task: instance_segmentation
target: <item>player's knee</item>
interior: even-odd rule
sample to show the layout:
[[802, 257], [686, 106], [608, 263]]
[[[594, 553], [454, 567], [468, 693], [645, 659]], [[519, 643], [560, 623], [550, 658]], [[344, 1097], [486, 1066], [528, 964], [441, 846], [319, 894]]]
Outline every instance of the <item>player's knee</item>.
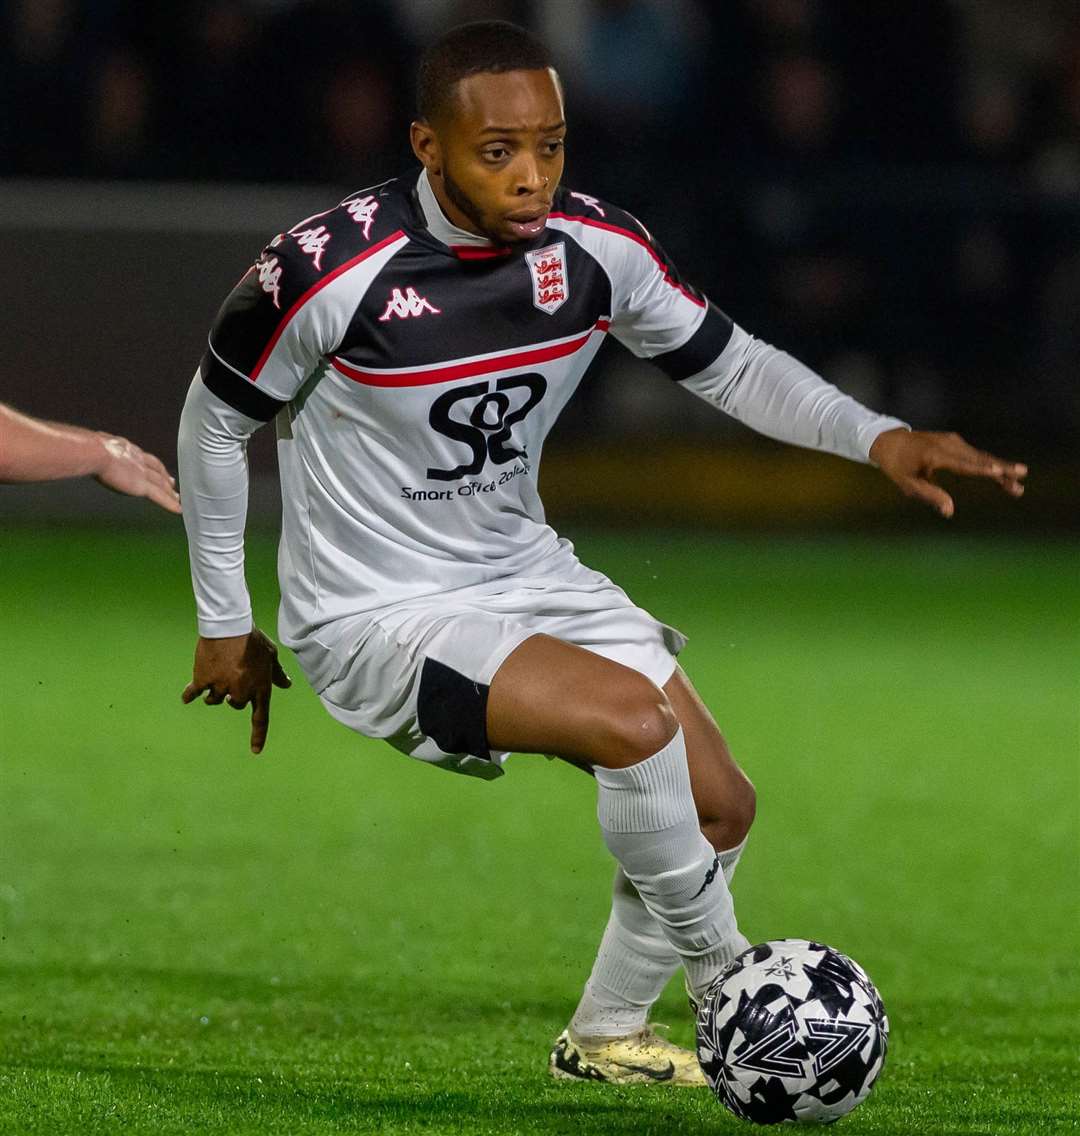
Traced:
[[699, 809], [699, 821], [702, 832], [717, 851], [723, 851], [733, 848], [742, 842], [748, 834], [756, 815], [756, 794], [753, 784], [740, 770], [738, 777], [734, 779], [723, 799], [713, 802], [707, 807]]
[[621, 683], [618, 690], [604, 708], [597, 738], [597, 763], [603, 765], [625, 766], [638, 763], [658, 753], [674, 736], [679, 726], [677, 717], [665, 693], [643, 676], [636, 676], [633, 681]]

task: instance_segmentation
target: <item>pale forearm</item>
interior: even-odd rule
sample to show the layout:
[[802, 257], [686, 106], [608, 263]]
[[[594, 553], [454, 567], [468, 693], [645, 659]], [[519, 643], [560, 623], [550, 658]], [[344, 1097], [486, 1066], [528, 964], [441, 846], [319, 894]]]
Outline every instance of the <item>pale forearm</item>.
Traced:
[[205, 388], [197, 375], [188, 393], [181, 421], [178, 452], [183, 509], [200, 635], [217, 638], [246, 634], [252, 627], [251, 607], [244, 574], [244, 532], [247, 512], [248, 486], [246, 439], [260, 425], [226, 405]]
[[0, 403], [0, 482], [36, 482], [101, 474], [110, 456], [105, 447], [106, 435], [76, 426], [44, 421], [21, 413]]
[[871, 444], [883, 431], [907, 426], [899, 420], [873, 412], [832, 385], [791, 356], [751, 336], [736, 325], [726, 349], [711, 368], [684, 381], [683, 385], [756, 431], [782, 441], [843, 456], [855, 461], [868, 462]]

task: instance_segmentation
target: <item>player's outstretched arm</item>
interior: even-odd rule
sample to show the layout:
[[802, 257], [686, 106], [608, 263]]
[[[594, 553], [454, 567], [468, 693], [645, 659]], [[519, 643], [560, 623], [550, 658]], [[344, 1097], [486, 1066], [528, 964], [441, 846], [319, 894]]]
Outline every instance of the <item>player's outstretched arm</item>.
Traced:
[[285, 689], [291, 686], [291, 682], [278, 661], [276, 645], [256, 627], [249, 634], [218, 639], [200, 637], [196, 647], [192, 680], [182, 692], [182, 701], [188, 705], [205, 692], [206, 705], [219, 705], [224, 702], [235, 710], [244, 710], [249, 704], [252, 708], [250, 745], [252, 753], [259, 754], [265, 745], [269, 726], [271, 693], [274, 686]]
[[987, 478], [996, 481], [1007, 494], [1019, 498], [1024, 492], [1023, 480], [1028, 472], [1027, 465], [1001, 459], [973, 447], [957, 434], [890, 429], [878, 435], [869, 450], [870, 460], [908, 496], [922, 500], [945, 518], [951, 518], [956, 510], [952, 497], [933, 480], [937, 472], [945, 471], [966, 476]]
[[0, 403], [0, 482], [35, 482], [87, 476], [92, 476], [107, 488], [132, 496], [145, 497], [169, 512], [180, 514], [181, 508], [175, 482], [161, 461], [125, 438], [76, 426], [41, 421]]

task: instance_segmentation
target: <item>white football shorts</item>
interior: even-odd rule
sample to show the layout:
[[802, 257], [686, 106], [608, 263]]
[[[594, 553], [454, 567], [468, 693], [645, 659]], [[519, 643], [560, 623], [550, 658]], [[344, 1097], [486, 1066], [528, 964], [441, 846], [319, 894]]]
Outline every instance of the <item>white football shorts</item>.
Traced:
[[[675, 672], [675, 657], [687, 642], [684, 635], [633, 604], [625, 592], [603, 575], [575, 561], [556, 578], [511, 578], [398, 605], [346, 621], [319, 634], [321, 639], [335, 642], [333, 653], [343, 665], [319, 696], [331, 716], [362, 735], [386, 740], [407, 755], [452, 771], [490, 779], [501, 776], [507, 753], [490, 750], [486, 739], [487, 690], [499, 666], [520, 643], [539, 632], [564, 640], [639, 671], [660, 687]], [[310, 657], [313, 646], [309, 641], [302, 652]]]

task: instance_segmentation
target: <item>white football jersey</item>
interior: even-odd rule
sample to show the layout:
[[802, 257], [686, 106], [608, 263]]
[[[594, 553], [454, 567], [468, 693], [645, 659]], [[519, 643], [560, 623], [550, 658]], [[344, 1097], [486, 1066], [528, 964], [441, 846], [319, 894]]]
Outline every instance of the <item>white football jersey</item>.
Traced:
[[[298, 650], [312, 640], [326, 647], [351, 616], [504, 578], [543, 577], [574, 563], [572, 550], [546, 523], [536, 483], [544, 440], [608, 333], [660, 366], [674, 379], [765, 433], [863, 460], [878, 432], [902, 424], [869, 412], [789, 357], [751, 338], [682, 278], [636, 219], [598, 198], [559, 189], [543, 235], [526, 246], [500, 249], [449, 225], [423, 175], [398, 179], [355, 195], [277, 236], [231, 293], [218, 315], [185, 410], [181, 434], [181, 480], [202, 635], [237, 635], [251, 628], [250, 606], [243, 578], [244, 439], [261, 423], [276, 417], [283, 509], [279, 562], [282, 641]], [[308, 672], [317, 690], [330, 677]]]

